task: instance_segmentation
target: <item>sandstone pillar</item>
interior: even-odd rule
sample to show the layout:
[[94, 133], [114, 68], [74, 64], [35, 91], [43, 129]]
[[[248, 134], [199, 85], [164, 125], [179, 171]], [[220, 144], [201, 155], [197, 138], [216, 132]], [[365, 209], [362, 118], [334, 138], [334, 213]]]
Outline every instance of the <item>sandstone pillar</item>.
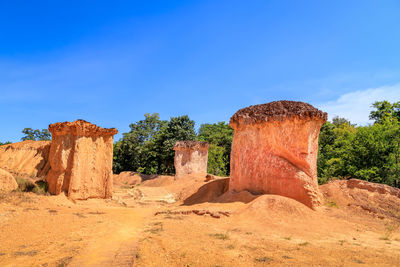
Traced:
[[207, 142], [193, 141], [177, 141], [174, 147], [175, 153], [175, 158], [174, 162], [176, 174], [176, 178], [177, 177], [189, 174], [207, 175], [207, 169], [208, 153], [209, 145]]
[[312, 208], [318, 206], [321, 202], [318, 188], [316, 163], [318, 152], [318, 140], [320, 128], [327, 118], [327, 114], [306, 103], [291, 101], [277, 101], [266, 104], [251, 106], [240, 110], [233, 115], [230, 121], [230, 125], [234, 130], [234, 135], [231, 155], [230, 190], [238, 191], [247, 190], [256, 194], [275, 194], [292, 198]]
[[49, 130], [52, 135], [52, 140], [50, 148], [49, 160], [51, 168], [46, 178], [49, 185], [49, 192], [53, 194], [58, 194], [63, 191], [67, 193], [68, 197], [72, 199], [107, 198], [112, 197], [112, 189], [113, 181], [112, 170], [113, 148], [113, 135], [119, 132], [114, 128], [104, 129], [83, 120], [78, 120], [73, 122], [56, 123], [49, 125]]

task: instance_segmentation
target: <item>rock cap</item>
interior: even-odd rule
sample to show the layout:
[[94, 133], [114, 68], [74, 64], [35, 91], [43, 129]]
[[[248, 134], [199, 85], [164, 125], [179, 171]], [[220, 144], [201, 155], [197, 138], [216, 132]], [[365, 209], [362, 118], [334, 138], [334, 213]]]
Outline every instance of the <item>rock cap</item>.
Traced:
[[186, 141], [177, 141], [174, 147], [174, 150], [182, 150], [186, 149], [195, 150], [208, 150], [209, 148], [209, 144], [208, 142], [196, 141], [188, 140], [184, 140]]
[[269, 121], [282, 121], [289, 118], [294, 118], [294, 117], [307, 120], [316, 119], [326, 121], [327, 119], [327, 113], [319, 110], [311, 105], [310, 104], [298, 101], [290, 101], [283, 100], [279, 101], [276, 101], [264, 104], [254, 105], [239, 110], [230, 118], [230, 125], [232, 126], [240, 124], [255, 124], [264, 122]]
[[114, 135], [118, 133], [118, 130], [114, 128], [103, 128], [91, 123], [81, 119], [79, 119], [73, 122], [60, 122], [49, 125], [49, 131], [54, 135], [60, 135], [71, 134], [77, 136], [103, 136]]

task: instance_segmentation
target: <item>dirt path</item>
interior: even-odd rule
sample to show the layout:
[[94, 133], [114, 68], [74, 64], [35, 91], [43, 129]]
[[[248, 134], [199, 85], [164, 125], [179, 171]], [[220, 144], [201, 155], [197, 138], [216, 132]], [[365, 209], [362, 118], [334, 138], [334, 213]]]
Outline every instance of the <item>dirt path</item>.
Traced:
[[[339, 183], [321, 187], [327, 197], [326, 203], [315, 212], [295, 200], [273, 195], [253, 196], [245, 192], [234, 194], [228, 192], [212, 200], [213, 196], [220, 194], [226, 183], [224, 179], [206, 184], [192, 180], [164, 184], [165, 180], [152, 182], [151, 186], [137, 186], [133, 188], [120, 188], [114, 191], [114, 200], [93, 199], [86, 201], [71, 202], [64, 196], [39, 196], [32, 193], [14, 193], [0, 196], [0, 266], [201, 266], [263, 266], [267, 265], [292, 266], [400, 266], [400, 201], [398, 197], [362, 189], [343, 189]], [[179, 199], [183, 193], [196, 192], [192, 195]]]
[[149, 210], [139, 209], [122, 209], [118, 208], [108, 212], [113, 219], [115, 226], [112, 230], [108, 228], [100, 229], [89, 243], [87, 247], [78, 254], [68, 266], [131, 266], [133, 265], [136, 253], [137, 241], [140, 236], [140, 231], [144, 218], [149, 215]]
[[74, 203], [63, 197], [47, 197], [24, 193], [14, 195], [7, 199], [0, 202], [0, 266], [132, 266], [135, 257], [137, 240], [140, 236], [141, 228], [147, 217], [152, 216], [152, 208], [145, 207], [128, 208], [102, 200], [93, 200]]

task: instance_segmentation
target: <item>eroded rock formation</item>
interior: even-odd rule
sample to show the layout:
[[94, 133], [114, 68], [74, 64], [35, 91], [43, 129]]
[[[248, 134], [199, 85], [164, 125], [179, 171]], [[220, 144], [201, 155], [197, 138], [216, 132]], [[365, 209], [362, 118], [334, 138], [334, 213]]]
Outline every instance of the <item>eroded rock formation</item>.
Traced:
[[0, 191], [4, 191], [7, 192], [14, 190], [18, 188], [18, 185], [15, 179], [12, 174], [0, 168]]
[[45, 177], [49, 171], [50, 167], [48, 160], [50, 148], [50, 141], [25, 141], [21, 142], [5, 145], [0, 146], [0, 167], [5, 170], [11, 173], [16, 177], [28, 177], [32, 178], [41, 177]]
[[189, 174], [207, 175], [207, 169], [208, 153], [209, 145], [207, 142], [193, 141], [177, 141], [174, 147], [175, 153], [174, 166], [175, 164], [176, 177], [178, 177]]
[[107, 198], [112, 196], [113, 175], [112, 172], [113, 147], [113, 137], [118, 131], [114, 128], [104, 129], [83, 120], [78, 120], [73, 122], [69, 122], [57, 123], [49, 125], [49, 130], [52, 134], [52, 139], [49, 159], [51, 168], [46, 179], [49, 185], [49, 192], [53, 194], [58, 194], [63, 191], [67, 193], [68, 197], [72, 199]]
[[275, 194], [292, 198], [312, 208], [318, 206], [321, 202], [320, 194], [318, 189], [316, 164], [318, 151], [318, 139], [320, 128], [327, 118], [327, 114], [306, 103], [291, 101], [277, 101], [265, 104], [252, 106], [240, 110], [233, 115], [230, 121], [230, 125], [234, 130], [231, 157], [231, 178], [229, 188], [235, 191], [247, 190], [252, 193], [259, 194]]

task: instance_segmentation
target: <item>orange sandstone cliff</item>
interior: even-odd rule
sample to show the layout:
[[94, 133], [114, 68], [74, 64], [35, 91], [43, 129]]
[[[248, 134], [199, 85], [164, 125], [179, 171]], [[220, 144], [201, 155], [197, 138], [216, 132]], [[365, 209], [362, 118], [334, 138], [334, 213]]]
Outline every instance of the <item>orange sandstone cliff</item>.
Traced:
[[73, 122], [56, 123], [49, 125], [49, 130], [52, 134], [52, 139], [49, 158], [51, 168], [46, 179], [49, 185], [49, 192], [53, 194], [58, 194], [63, 191], [67, 193], [68, 197], [72, 199], [107, 198], [112, 196], [113, 177], [112, 172], [113, 146], [113, 137], [118, 131], [114, 128], [104, 129], [83, 120], [78, 120]]
[[277, 101], [266, 104], [251, 106], [240, 110], [231, 117], [230, 124], [234, 131], [231, 156], [231, 177], [229, 186], [230, 190], [239, 191], [245, 190], [257, 194], [275, 194], [292, 198], [313, 209], [321, 203], [321, 196], [318, 189], [316, 164], [318, 151], [318, 139], [320, 128], [327, 118], [327, 114], [306, 103], [293, 101]]
[[50, 167], [48, 160], [50, 148], [50, 141], [29, 141], [31, 140], [5, 145], [0, 146], [0, 168], [1, 168], [11, 173], [15, 177], [29, 177], [33, 178], [40, 177], [45, 177], [49, 171]]

